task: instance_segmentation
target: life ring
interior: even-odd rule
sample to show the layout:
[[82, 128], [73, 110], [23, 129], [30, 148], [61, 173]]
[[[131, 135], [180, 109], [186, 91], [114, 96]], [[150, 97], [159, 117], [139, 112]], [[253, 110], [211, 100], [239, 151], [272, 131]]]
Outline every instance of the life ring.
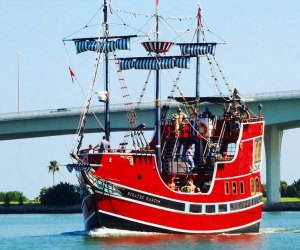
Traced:
[[199, 129], [200, 133], [206, 135], [208, 131], [208, 128], [206, 124], [201, 122], [200, 122], [199, 126], [200, 125]]

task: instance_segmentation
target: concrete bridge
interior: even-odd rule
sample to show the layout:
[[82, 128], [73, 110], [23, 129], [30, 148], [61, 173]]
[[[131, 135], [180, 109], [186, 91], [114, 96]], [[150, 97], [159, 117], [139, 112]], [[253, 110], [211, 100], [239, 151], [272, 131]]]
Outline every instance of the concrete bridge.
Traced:
[[[279, 189], [280, 181], [280, 155], [282, 138], [284, 130], [296, 128], [300, 127], [300, 91], [290, 91], [288, 92], [281, 92], [261, 93], [250, 96], [245, 96], [244, 98], [248, 106], [254, 113], [258, 113], [258, 105], [263, 104], [263, 115], [266, 121], [265, 134], [265, 139], [267, 187], [267, 197], [269, 202], [278, 202], [280, 199], [280, 193]], [[78, 124], [79, 118], [82, 112], [82, 108], [60, 108], [62, 109], [3, 114], [0, 115], [0, 140], [9, 140], [38, 137], [53, 136], [69, 134], [75, 134]], [[103, 132], [102, 125], [104, 121], [103, 112], [103, 106], [95, 106], [90, 109], [91, 113], [88, 118], [85, 133]], [[111, 117], [112, 131], [119, 131], [126, 130], [128, 126], [126, 112], [124, 105], [112, 105], [111, 110]], [[154, 103], [147, 103], [142, 105], [138, 113], [139, 121], [146, 124], [146, 129], [153, 129], [154, 125], [153, 116], [154, 118]], [[215, 105], [208, 104], [210, 109], [214, 114], [221, 115], [224, 107]], [[173, 113], [178, 105], [177, 103], [172, 103]], [[203, 104], [202, 109], [204, 110], [207, 104]]]

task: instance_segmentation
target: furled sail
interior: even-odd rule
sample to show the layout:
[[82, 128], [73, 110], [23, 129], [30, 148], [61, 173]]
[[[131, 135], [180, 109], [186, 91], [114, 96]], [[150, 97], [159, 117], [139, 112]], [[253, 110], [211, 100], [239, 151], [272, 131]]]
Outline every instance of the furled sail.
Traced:
[[209, 54], [214, 55], [215, 53], [216, 43], [180, 43], [176, 45], [179, 45], [180, 47], [181, 53], [182, 55], [197, 56], [205, 55]]
[[77, 54], [78, 53], [80, 53], [88, 51], [92, 51], [104, 53], [113, 52], [117, 50], [129, 50], [130, 48], [130, 38], [126, 37], [127, 38], [122, 38], [111, 41], [106, 40], [102, 39], [98, 40], [84, 40], [82, 39], [74, 40], [75, 45]]
[[158, 57], [156, 58], [125, 58], [119, 59], [120, 61], [120, 66], [121, 70], [137, 69], [146, 70], [157, 70], [179, 68], [189, 68], [190, 61], [190, 57]]

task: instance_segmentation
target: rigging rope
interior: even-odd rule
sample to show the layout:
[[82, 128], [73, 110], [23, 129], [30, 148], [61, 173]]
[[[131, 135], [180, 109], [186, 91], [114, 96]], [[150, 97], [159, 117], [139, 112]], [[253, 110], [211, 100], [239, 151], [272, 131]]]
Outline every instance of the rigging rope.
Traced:
[[[154, 14], [144, 14], [136, 12], [128, 11], [127, 10], [114, 8], [113, 10], [117, 12], [121, 12], [126, 14], [131, 15], [135, 17], [141, 16], [148, 17], [152, 17], [156, 15]], [[195, 15], [190, 15], [192, 16], [186, 16], [178, 17], [172, 16], [174, 17], [164, 17], [164, 19], [169, 20], [176, 20], [180, 21], [187, 20], [191, 20], [195, 18]]]
[[220, 95], [224, 95], [223, 94], [222, 92], [219, 84], [218, 79], [216, 76], [216, 75], [212, 61], [209, 55], [206, 56], [206, 57], [208, 61], [210, 69], [212, 75], [211, 76], [213, 79], [216, 87], [219, 92]]
[[[66, 56], [67, 56], [68, 64], [72, 67], [70, 68], [74, 69], [74, 67], [71, 62], [70, 56], [67, 49], [65, 42], [63, 42], [65, 50]], [[78, 84], [81, 93], [82, 95], [82, 97], [84, 97], [84, 93], [82, 87], [82, 86], [77, 76], [77, 74], [75, 74], [74, 79], [77, 86]], [[77, 130], [74, 141], [71, 152], [74, 153], [78, 136], [78, 133], [80, 124], [79, 122], [77, 129]], [[96, 115], [94, 111], [91, 112], [95, 118], [97, 122], [104, 131], [104, 128], [100, 121]], [[84, 112], [84, 108], [83, 111], [81, 112]], [[97, 54], [96, 58], [98, 56]]]
[[[134, 147], [138, 146], [139, 148], [144, 146], [144, 141], [143, 130], [137, 131], [137, 126], [138, 122], [136, 110], [137, 110], [134, 106], [130, 99], [130, 97], [128, 89], [120, 67], [119, 59], [117, 57], [115, 51], [113, 54], [117, 72], [121, 90], [123, 99], [125, 103], [124, 104], [127, 112], [127, 116], [129, 124], [129, 130], [124, 137], [122, 143], [120, 143], [120, 147], [128, 144], [129, 134], [130, 133], [132, 138], [133, 144]], [[141, 104], [142, 97], [144, 92], [142, 90], [142, 93], [140, 97], [140, 102]], [[150, 75], [149, 73], [146, 83], [144, 84], [147, 85]]]
[[112, 13], [116, 15], [122, 23], [122, 24], [127, 26], [135, 30], [136, 30], [136, 34], [138, 34], [140, 32], [145, 34], [146, 36], [147, 34], [147, 33], [142, 31], [143, 28], [151, 21], [154, 16], [155, 15], [151, 15], [149, 19], [146, 23], [144, 23], [140, 29], [137, 29], [127, 24], [126, 23], [116, 12], [115, 9], [111, 8]]
[[221, 66], [220, 68], [219, 64], [216, 59], [214, 55], [213, 58], [213, 59], [216, 65], [223, 80], [226, 86], [229, 93], [232, 94], [232, 90], [233, 88], [234, 87], [230, 86], [225, 77], [222, 70], [221, 71]]
[[[165, 104], [163, 105], [161, 113], [161, 119], [165, 119], [166, 118], [168, 114], [170, 109], [170, 105], [172, 101], [172, 97], [173, 97], [178, 85], [179, 80], [182, 72], [182, 69], [180, 69], [175, 80], [173, 78], [173, 85], [167, 100]], [[171, 79], [172, 77], [170, 73]]]
[[[96, 70], [91, 83], [87, 99], [85, 107], [80, 119], [79, 126], [77, 132], [77, 134], [79, 138], [77, 141], [78, 145], [77, 146], [77, 150], [76, 154], [78, 154], [80, 150], [81, 147], [84, 134], [84, 128], [86, 123], [88, 111], [89, 111], [90, 105], [95, 84], [98, 72], [99, 66], [100, 62], [99, 64], [100, 58], [102, 53], [97, 53], [99, 54], [98, 59], [96, 66]], [[72, 151], [73, 154], [74, 150], [74, 148]]]
[[103, 7], [105, 5], [101, 5], [100, 7], [93, 16], [87, 23], [84, 27], [81, 28], [69, 35], [64, 38], [63, 40], [65, 40], [71, 36], [72, 36], [80, 31], [89, 27], [95, 26], [96, 25], [89, 26], [89, 25], [95, 17], [100, 11]]

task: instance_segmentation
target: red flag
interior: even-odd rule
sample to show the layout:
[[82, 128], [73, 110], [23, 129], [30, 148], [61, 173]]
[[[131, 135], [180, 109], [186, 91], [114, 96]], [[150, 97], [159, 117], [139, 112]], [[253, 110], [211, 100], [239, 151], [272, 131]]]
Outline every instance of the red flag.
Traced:
[[74, 83], [75, 74], [69, 66], [69, 70], [72, 81]]
[[201, 14], [201, 9], [199, 5], [197, 17], [198, 21], [197, 19], [198, 23], [198, 27], [201, 27], [202, 26], [202, 22], [201, 17], [202, 19]]
[[159, 0], [156, 0], [156, 6], [160, 5], [159, 4]]

